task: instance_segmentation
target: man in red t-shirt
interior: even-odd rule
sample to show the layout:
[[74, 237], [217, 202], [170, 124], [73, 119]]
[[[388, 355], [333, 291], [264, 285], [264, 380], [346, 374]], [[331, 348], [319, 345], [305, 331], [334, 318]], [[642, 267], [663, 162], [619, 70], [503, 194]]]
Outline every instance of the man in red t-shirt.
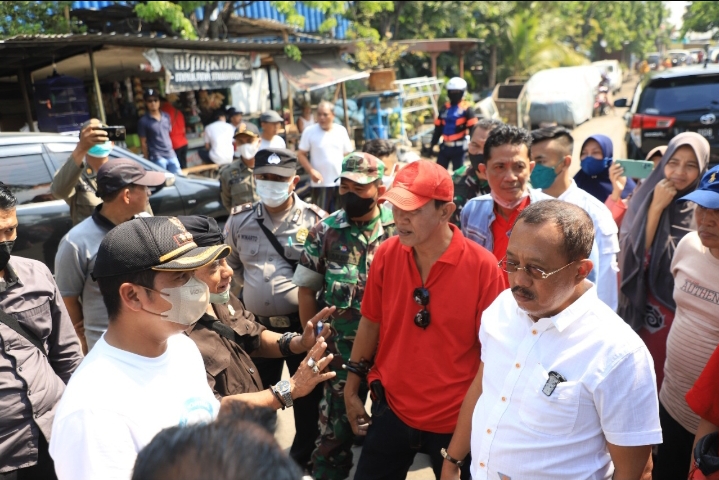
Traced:
[[[387, 240], [379, 247], [369, 273], [361, 309], [362, 316], [350, 359], [345, 366], [349, 373], [344, 392], [348, 416], [355, 434], [367, 435], [354, 479], [404, 479], [416, 452], [429, 454], [437, 479], [442, 469], [444, 448], [448, 447], [464, 396], [479, 368], [480, 352], [478, 333], [482, 313], [508, 285], [491, 252], [464, 237], [459, 229], [448, 222], [456, 208], [453, 202], [453, 183], [446, 169], [430, 161], [416, 161], [399, 171], [390, 189], [379, 200], [391, 202], [398, 235]], [[361, 379], [367, 377], [373, 399], [372, 422], [358, 394]], [[464, 464], [462, 479], [469, 479], [469, 464]]]
[[186, 130], [185, 119], [183, 113], [172, 105], [168, 97], [162, 100], [160, 110], [168, 114], [170, 118], [172, 128], [170, 134], [170, 138], [172, 147], [176, 154], [181, 168], [187, 168], [186, 157], [187, 159], [188, 142], [186, 135]]
[[[693, 450], [697, 443], [705, 436], [719, 431], [719, 348], [717, 348], [712, 355], [704, 369], [692, 388], [685, 396], [687, 402], [690, 408], [701, 418], [695, 437]], [[715, 456], [719, 457], [719, 452], [713, 452]], [[694, 462], [694, 456], [692, 452], [692, 465]], [[692, 478], [702, 478], [698, 476]]]

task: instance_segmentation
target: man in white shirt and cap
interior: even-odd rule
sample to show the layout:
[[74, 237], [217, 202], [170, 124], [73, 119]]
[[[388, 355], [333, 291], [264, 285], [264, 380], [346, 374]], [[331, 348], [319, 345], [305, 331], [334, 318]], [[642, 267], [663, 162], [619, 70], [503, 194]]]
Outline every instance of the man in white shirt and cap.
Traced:
[[512, 229], [506, 255], [499, 264], [508, 274], [510, 289], [504, 291], [483, 314], [480, 327], [481, 361], [478, 373], [464, 400], [452, 441], [443, 454], [445, 459], [441, 480], [459, 479], [459, 466], [471, 449], [473, 480], [575, 480], [580, 479], [651, 480], [651, 446], [662, 442], [656, 383], [652, 358], [642, 341], [625, 322], [597, 297], [597, 287], [585, 279], [593, 267], [589, 257], [593, 242], [594, 231], [591, 219], [582, 208], [557, 200], [544, 200], [530, 205], [522, 211]]

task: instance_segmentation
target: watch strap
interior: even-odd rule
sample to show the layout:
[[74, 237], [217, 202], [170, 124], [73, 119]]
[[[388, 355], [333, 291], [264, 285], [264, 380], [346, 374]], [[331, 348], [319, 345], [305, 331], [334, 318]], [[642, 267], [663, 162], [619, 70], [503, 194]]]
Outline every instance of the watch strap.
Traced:
[[447, 451], [446, 448], [441, 448], [440, 452], [443, 458], [448, 461], [454, 464], [458, 467], [462, 467], [465, 463], [464, 460], [458, 460], [450, 456]]

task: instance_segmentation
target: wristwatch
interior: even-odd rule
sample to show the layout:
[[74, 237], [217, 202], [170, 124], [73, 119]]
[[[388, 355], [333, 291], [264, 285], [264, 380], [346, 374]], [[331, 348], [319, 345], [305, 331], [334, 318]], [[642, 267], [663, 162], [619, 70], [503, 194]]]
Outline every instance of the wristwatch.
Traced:
[[441, 448], [440, 452], [443, 458], [448, 461], [454, 464], [458, 467], [462, 467], [465, 463], [464, 460], [458, 460], [450, 456], [445, 448]]
[[288, 408], [293, 406], [293, 400], [291, 394], [290, 382], [286, 380], [282, 380], [272, 387], [274, 393], [280, 397], [283, 404], [283, 408], [286, 407]]

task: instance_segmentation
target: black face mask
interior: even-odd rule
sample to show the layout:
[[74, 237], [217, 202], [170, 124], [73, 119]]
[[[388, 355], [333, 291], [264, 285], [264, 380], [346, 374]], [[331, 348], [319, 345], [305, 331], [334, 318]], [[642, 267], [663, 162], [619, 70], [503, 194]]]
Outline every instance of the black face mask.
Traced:
[[452, 90], [447, 92], [447, 94], [451, 104], [455, 105], [459, 103], [462, 99], [464, 95], [464, 91], [463, 91]]
[[375, 198], [364, 198], [360, 197], [353, 192], [349, 192], [340, 196], [340, 207], [344, 209], [350, 219], [362, 217], [371, 211], [376, 202]]
[[4, 242], [0, 242], [0, 270], [4, 270], [10, 258], [11, 253], [15, 242], [13, 241], [8, 241]]
[[469, 154], [468, 152], [469, 160], [470, 160], [473, 171], [475, 172], [478, 170], [478, 166], [483, 163], [484, 163], [484, 155], [482, 154]]

